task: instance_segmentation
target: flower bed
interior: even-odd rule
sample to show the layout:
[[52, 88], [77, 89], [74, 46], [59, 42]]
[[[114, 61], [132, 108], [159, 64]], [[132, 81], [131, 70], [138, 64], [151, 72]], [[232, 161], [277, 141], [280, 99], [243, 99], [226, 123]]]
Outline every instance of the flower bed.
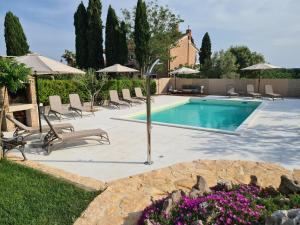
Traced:
[[204, 193], [203, 195], [195, 197], [181, 192], [180, 193], [172, 207], [166, 207], [167, 202], [174, 200], [174, 195], [155, 202], [150, 206], [144, 210], [140, 219], [138, 225], [147, 225], [151, 224], [156, 225], [219, 225], [233, 224], [238, 225], [242, 224], [257, 225], [261, 225], [265, 224], [266, 219], [270, 217], [275, 210], [292, 209], [300, 208], [300, 194], [290, 194], [285, 196], [273, 188], [267, 188], [263, 189], [254, 184], [229, 185], [218, 184], [217, 186], [210, 188], [209, 193]]

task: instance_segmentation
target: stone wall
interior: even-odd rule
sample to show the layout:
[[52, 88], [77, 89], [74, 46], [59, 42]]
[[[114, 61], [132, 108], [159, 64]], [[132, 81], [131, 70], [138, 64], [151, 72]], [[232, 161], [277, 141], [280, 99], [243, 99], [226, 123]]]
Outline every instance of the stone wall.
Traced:
[[[167, 93], [169, 87], [171, 86], [177, 89], [181, 89], [183, 85], [199, 85], [197, 86], [204, 85], [204, 94], [213, 95], [226, 95], [227, 89], [228, 91], [229, 86], [234, 86], [238, 92], [239, 91], [246, 92], [246, 84], [253, 84], [257, 93], [258, 91], [258, 79], [200, 79], [170, 78], [163, 78], [156, 80], [157, 84], [157, 94], [163, 94]], [[300, 97], [300, 79], [261, 79], [259, 90], [260, 93], [264, 94], [264, 88], [266, 84], [271, 84], [275, 93], [278, 93], [286, 97]]]

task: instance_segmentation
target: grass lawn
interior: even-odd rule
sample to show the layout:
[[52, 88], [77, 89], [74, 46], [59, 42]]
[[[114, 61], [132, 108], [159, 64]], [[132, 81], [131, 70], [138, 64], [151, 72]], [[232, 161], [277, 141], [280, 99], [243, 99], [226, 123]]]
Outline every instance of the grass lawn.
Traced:
[[100, 193], [98, 192], [93, 192], [84, 190], [64, 181], [55, 178], [33, 169], [22, 166], [6, 160], [0, 160], [0, 225], [71, 225], [87, 207], [90, 202]]

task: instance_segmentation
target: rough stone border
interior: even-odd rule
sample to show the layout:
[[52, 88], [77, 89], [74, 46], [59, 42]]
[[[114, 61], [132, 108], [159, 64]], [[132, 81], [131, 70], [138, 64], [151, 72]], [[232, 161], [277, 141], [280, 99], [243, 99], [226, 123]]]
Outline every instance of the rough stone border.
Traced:
[[108, 188], [92, 202], [83, 214], [77, 220], [73, 225], [135, 225], [140, 215], [141, 211], [152, 202], [150, 201], [162, 198], [172, 191], [180, 189], [185, 190], [190, 190], [195, 183], [197, 174], [203, 176], [210, 186], [215, 185], [217, 181], [223, 179], [230, 180], [234, 183], [250, 183], [250, 175], [256, 175], [259, 181], [262, 186], [271, 186], [278, 187], [280, 183], [280, 177], [285, 174], [290, 177], [300, 177], [300, 171], [293, 172], [275, 164], [243, 161], [207, 160], [201, 160], [188, 163], [180, 163], [169, 167], [122, 179], [108, 183]]

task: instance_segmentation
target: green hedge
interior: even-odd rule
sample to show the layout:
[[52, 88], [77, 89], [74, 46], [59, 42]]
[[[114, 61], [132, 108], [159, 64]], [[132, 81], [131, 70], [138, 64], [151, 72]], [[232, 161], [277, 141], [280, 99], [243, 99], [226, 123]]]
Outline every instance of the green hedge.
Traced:
[[[90, 101], [89, 95], [85, 87], [79, 82], [72, 80], [54, 80], [38, 79], [39, 93], [39, 101], [45, 105], [48, 105], [49, 103], [48, 97], [52, 95], [59, 95], [61, 98], [63, 103], [69, 103], [69, 94], [74, 93], [78, 93], [82, 101]], [[107, 84], [103, 88], [100, 94], [101, 99], [109, 99], [109, 93], [108, 95], [109, 90], [117, 90], [120, 95], [122, 90], [126, 88], [130, 90], [133, 96], [135, 87], [141, 87], [144, 93], [145, 87], [145, 80], [139, 79], [141, 80], [135, 79], [124, 79], [120, 80], [109, 80]], [[151, 94], [156, 94], [156, 85], [155, 81], [151, 81]]]

